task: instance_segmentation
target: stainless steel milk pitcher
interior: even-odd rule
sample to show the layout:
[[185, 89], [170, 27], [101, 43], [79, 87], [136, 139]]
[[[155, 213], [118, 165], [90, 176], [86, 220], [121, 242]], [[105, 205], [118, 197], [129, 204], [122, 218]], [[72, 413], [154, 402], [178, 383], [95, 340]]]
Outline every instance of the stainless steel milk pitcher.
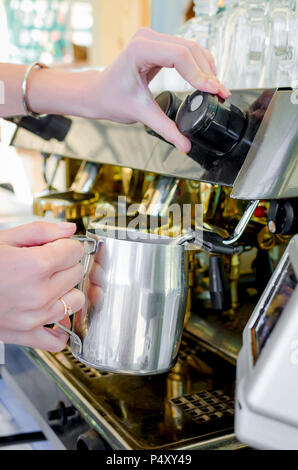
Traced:
[[74, 314], [70, 342], [71, 350], [75, 357], [83, 363], [100, 370], [127, 374], [146, 375], [162, 373], [168, 371], [174, 364], [179, 350], [185, 314], [188, 289], [188, 255], [183, 246], [166, 238], [159, 237], [155, 240], [149, 239], [119, 239], [108, 236], [99, 235], [96, 230], [89, 230], [83, 239], [94, 246], [85, 259], [85, 275], [80, 287], [84, 292], [86, 299], [85, 305], [82, 310]]

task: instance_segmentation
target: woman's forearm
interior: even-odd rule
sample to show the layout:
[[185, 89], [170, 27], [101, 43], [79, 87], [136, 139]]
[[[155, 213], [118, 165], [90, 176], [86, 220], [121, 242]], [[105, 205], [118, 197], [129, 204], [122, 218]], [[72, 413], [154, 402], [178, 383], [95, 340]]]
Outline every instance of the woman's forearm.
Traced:
[[[30, 74], [27, 83], [27, 93], [26, 97], [29, 108], [33, 111], [42, 114], [64, 114], [75, 115], [84, 117], [88, 114], [87, 105], [88, 101], [87, 94], [90, 93], [90, 83], [95, 81], [99, 82], [101, 73], [95, 70], [79, 72], [74, 72], [57, 69], [42, 69], [35, 67]], [[0, 104], [0, 116], [4, 117], [25, 115], [26, 113], [23, 102], [22, 89], [22, 84], [26, 70], [26, 66], [10, 64], [0, 64], [0, 79], [4, 84], [4, 104]], [[100, 109], [98, 109], [99, 113], [100, 118]]]
[[25, 66], [19, 65], [4, 64], [0, 63], [0, 79], [3, 85], [3, 95], [0, 106], [0, 116], [3, 117], [21, 115], [25, 114], [25, 110], [23, 105], [22, 92], [21, 87], [25, 72], [26, 68]]

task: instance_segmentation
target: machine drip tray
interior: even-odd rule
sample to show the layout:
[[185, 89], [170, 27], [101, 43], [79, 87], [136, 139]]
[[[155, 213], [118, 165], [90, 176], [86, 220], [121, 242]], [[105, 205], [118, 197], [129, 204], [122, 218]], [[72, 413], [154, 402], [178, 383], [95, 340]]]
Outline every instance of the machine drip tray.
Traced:
[[216, 448], [244, 448], [243, 444], [236, 441], [233, 429], [233, 401], [230, 397], [234, 396], [235, 367], [208, 349], [194, 335], [184, 332], [178, 360], [174, 368], [169, 373], [153, 376], [142, 377], [108, 373], [95, 370], [77, 361], [68, 348], [59, 353], [53, 354], [35, 350], [26, 350], [29, 355], [56, 381], [91, 426], [104, 437], [111, 447], [117, 449], [194, 449], [215, 447]]
[[188, 415], [194, 421], [199, 424], [207, 424], [212, 425], [212, 423], [218, 420], [225, 421], [227, 427], [229, 426], [233, 426], [234, 414], [234, 401], [231, 397], [227, 395], [222, 390], [206, 391], [208, 390], [194, 394], [182, 396], [177, 398], [170, 399], [171, 403], [179, 409], [182, 409], [184, 414]]

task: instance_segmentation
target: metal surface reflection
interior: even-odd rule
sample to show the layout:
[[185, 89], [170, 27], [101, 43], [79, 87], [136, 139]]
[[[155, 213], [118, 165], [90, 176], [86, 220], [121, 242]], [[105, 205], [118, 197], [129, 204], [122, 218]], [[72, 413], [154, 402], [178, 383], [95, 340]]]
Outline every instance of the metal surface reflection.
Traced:
[[[144, 126], [140, 124], [135, 124], [127, 126], [106, 121], [96, 121], [72, 117], [72, 125], [64, 141], [60, 142], [54, 139], [47, 141], [22, 128], [18, 128], [11, 142], [14, 146], [32, 150], [74, 158], [83, 159], [95, 162], [121, 166], [142, 170], [179, 178], [203, 181], [223, 185], [232, 186], [243, 164], [247, 151], [261, 121], [262, 117], [255, 114], [255, 106], [264, 90], [234, 90], [230, 99], [231, 104], [248, 114], [253, 116], [247, 129], [247, 134], [236, 152], [216, 159], [203, 153], [198, 155], [196, 150], [190, 154], [191, 158], [169, 144], [149, 135], [144, 132]], [[182, 99], [186, 94], [178, 94]], [[263, 113], [265, 108], [262, 103]]]
[[171, 245], [167, 242], [152, 243], [143, 241], [122, 240], [94, 234], [90, 231], [86, 234], [101, 241], [98, 250], [91, 260], [89, 270], [82, 287], [88, 299], [83, 309], [74, 316], [73, 330], [81, 339], [83, 347], [81, 355], [77, 355], [77, 349], [71, 337], [72, 350], [79, 360], [98, 369], [121, 373], [145, 375], [165, 372], [173, 366], [177, 356], [182, 333], [188, 290], [188, 256], [183, 246]]

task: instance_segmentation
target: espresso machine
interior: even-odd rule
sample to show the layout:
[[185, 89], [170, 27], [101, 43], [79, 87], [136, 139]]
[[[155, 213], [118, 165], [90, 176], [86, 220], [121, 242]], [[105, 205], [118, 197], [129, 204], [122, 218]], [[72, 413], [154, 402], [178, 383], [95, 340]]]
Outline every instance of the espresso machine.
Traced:
[[[156, 234], [163, 235], [163, 217], [173, 204], [202, 205], [203, 222], [198, 227], [193, 212], [191, 228], [202, 247], [189, 251], [188, 295], [182, 338], [176, 363], [170, 371], [150, 376], [130, 376], [95, 369], [79, 361], [68, 347], [56, 354], [10, 345], [6, 345], [6, 364], [1, 367], [1, 375], [20, 397], [39, 423], [45, 435], [58, 448], [74, 449], [244, 449], [247, 445], [259, 446], [242, 431], [236, 436], [234, 428], [235, 410], [236, 362], [242, 343], [242, 333], [274, 272], [298, 229], [298, 136], [297, 127], [298, 109], [291, 89], [234, 90], [230, 99], [224, 102], [216, 96], [197, 91], [190, 94], [164, 92], [155, 98], [157, 103], [191, 141], [193, 146], [187, 156], [140, 124], [125, 126], [116, 123], [65, 117], [49, 116], [37, 121], [33, 118], [12, 118], [7, 125], [14, 126], [10, 145], [40, 152], [46, 160], [53, 157], [66, 160], [68, 191], [54, 190], [54, 175], [46, 177], [47, 189], [34, 197], [34, 214], [45, 216], [49, 212], [58, 218], [77, 222], [79, 234], [91, 227], [99, 227], [103, 218], [112, 214], [118, 217], [126, 213], [128, 204], [145, 217], [157, 217]], [[181, 228], [170, 221], [167, 230], [173, 238]]]

